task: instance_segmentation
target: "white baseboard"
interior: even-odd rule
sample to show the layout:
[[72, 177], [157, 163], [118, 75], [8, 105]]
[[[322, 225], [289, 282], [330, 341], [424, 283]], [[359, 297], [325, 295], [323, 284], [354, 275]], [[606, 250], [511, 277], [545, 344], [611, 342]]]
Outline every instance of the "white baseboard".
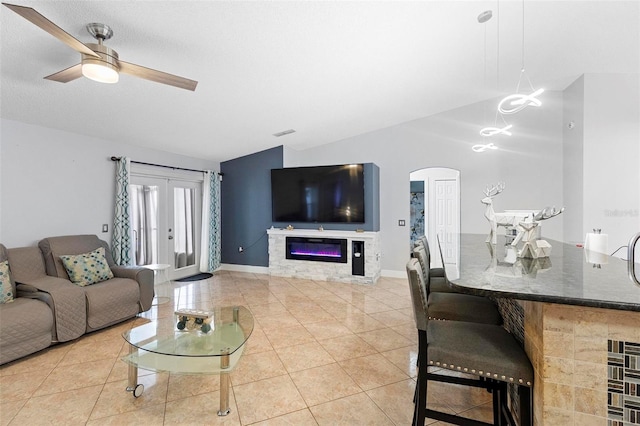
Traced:
[[269, 274], [269, 268], [267, 267], [247, 265], [231, 264], [221, 264], [219, 270], [224, 270], [228, 271], [241, 272], [253, 273], [262, 274]]
[[[247, 265], [229, 264], [221, 264], [219, 270], [227, 271], [242, 272], [262, 274], [269, 274], [269, 268], [267, 267]], [[381, 276], [385, 277], [396, 278], [407, 278], [406, 271], [386, 270], [381, 270]]]
[[407, 278], [407, 274], [406, 271], [386, 270], [383, 269], [381, 272], [381, 276], [385, 277], [396, 278]]

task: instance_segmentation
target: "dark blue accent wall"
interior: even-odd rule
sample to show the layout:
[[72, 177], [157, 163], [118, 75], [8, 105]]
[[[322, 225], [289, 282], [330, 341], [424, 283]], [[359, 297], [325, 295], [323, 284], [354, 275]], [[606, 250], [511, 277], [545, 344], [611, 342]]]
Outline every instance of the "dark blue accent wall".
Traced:
[[[222, 248], [221, 253], [222, 263], [258, 266], [268, 266], [268, 239], [265, 232], [272, 225], [270, 175], [271, 168], [283, 168], [283, 146], [277, 147], [221, 163], [220, 170], [224, 174], [221, 186], [221, 240]], [[239, 246], [245, 248], [244, 252], [237, 251]]]
[[[365, 219], [366, 221], [364, 231], [380, 231], [380, 171], [378, 166], [373, 163], [364, 163], [365, 183]], [[372, 220], [367, 219], [367, 214], [371, 219]]]
[[[289, 225], [302, 229], [316, 229], [321, 224], [297, 223], [280, 223], [272, 222], [271, 196], [271, 169], [283, 167], [283, 146], [277, 147], [221, 163], [220, 169], [223, 174], [221, 189], [221, 257], [222, 263], [268, 267], [268, 238], [265, 231], [270, 227], [283, 228]], [[378, 166], [372, 163], [364, 163], [365, 191], [365, 224], [322, 224], [326, 230], [351, 230], [362, 229], [366, 231], [380, 231], [379, 206], [379, 198], [380, 174]], [[241, 246], [245, 249], [242, 253], [237, 249]]]

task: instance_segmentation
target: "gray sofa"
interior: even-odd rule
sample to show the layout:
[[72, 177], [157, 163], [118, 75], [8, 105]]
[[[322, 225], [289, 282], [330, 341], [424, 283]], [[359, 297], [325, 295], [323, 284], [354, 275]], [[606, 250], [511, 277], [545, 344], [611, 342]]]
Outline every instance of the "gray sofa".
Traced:
[[[6, 250], [12, 277], [16, 283], [17, 297], [14, 302], [0, 305], [0, 365], [42, 349], [52, 343], [70, 341], [90, 332], [101, 329], [133, 317], [150, 308], [154, 296], [153, 271], [147, 268], [118, 266], [114, 262], [107, 243], [100, 240], [96, 235], [78, 235], [46, 238], [40, 241], [37, 247], [14, 248]], [[75, 255], [90, 252], [100, 247], [105, 247], [105, 256], [114, 277], [105, 281], [83, 287], [72, 284], [60, 258], [61, 255]], [[47, 345], [43, 346], [44, 337], [40, 336], [39, 344], [31, 344], [20, 339], [25, 329], [31, 327], [35, 319], [13, 321], [11, 312], [21, 309], [25, 302], [15, 305], [17, 301], [22, 300], [40, 303], [39, 307], [44, 306], [52, 317]], [[11, 332], [14, 328], [19, 331]]]
[[[14, 300], [9, 303], [0, 304], [0, 364], [5, 363], [48, 347], [53, 341], [53, 313], [47, 304], [43, 301], [38, 299], [36, 295], [30, 294], [26, 296], [16, 291], [15, 274], [11, 273], [11, 281]], [[4, 245], [0, 244], [0, 262], [7, 260], [11, 263], [8, 252]]]

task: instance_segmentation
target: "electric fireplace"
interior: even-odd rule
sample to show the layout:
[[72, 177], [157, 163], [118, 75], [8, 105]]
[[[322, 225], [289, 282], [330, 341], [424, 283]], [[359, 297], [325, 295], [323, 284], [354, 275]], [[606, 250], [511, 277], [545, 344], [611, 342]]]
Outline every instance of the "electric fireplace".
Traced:
[[286, 237], [286, 242], [285, 251], [286, 259], [303, 260], [339, 263], [347, 263], [347, 239], [321, 238]]

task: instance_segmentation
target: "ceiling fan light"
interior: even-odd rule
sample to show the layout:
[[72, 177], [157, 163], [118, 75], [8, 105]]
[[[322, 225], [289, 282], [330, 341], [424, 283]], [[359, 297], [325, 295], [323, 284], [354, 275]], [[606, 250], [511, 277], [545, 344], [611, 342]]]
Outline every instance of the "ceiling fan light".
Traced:
[[83, 76], [95, 81], [103, 83], [117, 83], [119, 80], [119, 74], [117, 70], [112, 65], [104, 63], [86, 63], [86, 62], [82, 64], [82, 72]]
[[106, 83], [118, 83], [119, 77], [118, 56], [117, 52], [110, 48], [101, 44], [88, 43], [85, 45], [91, 49], [101, 57], [97, 58], [82, 53], [82, 75], [97, 82]]

